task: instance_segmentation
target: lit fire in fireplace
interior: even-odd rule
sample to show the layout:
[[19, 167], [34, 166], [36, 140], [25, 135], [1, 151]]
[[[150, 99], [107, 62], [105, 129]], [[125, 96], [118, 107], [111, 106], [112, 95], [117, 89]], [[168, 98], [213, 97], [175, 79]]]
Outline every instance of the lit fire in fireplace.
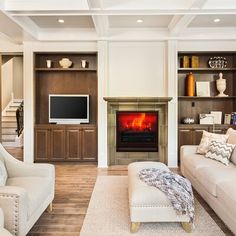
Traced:
[[119, 151], [158, 151], [158, 112], [154, 111], [117, 111], [117, 123], [116, 136], [117, 134], [116, 141], [116, 150]]
[[151, 132], [155, 130], [156, 128], [157, 121], [157, 117], [156, 114], [145, 112], [126, 112], [119, 114], [119, 130], [121, 131], [146, 132]]

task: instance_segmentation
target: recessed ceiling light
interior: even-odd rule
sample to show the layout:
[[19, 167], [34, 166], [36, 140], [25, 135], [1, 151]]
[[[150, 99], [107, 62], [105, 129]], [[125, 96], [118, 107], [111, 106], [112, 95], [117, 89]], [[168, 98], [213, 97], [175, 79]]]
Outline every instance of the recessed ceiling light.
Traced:
[[220, 20], [221, 19], [217, 18], [215, 19], [214, 20], [215, 24], [216, 23], [220, 22]]
[[64, 20], [62, 19], [58, 19], [58, 22], [62, 24], [63, 22], [64, 24]]
[[137, 22], [138, 23], [143, 23], [143, 20], [142, 19], [138, 19]]

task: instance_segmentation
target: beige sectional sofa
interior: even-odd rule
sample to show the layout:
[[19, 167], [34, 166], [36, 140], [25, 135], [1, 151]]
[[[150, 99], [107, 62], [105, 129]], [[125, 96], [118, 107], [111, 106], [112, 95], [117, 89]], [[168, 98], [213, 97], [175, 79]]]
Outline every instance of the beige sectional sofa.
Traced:
[[193, 186], [197, 191], [231, 230], [236, 235], [236, 165], [231, 163], [227, 166], [217, 161], [207, 158], [202, 155], [196, 153], [197, 146], [186, 145], [181, 147], [181, 171], [184, 176], [190, 180]]

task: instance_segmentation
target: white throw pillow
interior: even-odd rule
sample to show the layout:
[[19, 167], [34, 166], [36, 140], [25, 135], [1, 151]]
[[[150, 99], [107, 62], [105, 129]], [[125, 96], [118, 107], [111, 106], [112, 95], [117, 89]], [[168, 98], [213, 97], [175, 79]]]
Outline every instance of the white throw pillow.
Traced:
[[205, 155], [207, 152], [212, 141], [226, 142], [228, 138], [228, 135], [219, 134], [213, 133], [208, 132], [204, 130], [203, 133], [202, 138], [199, 145], [197, 149], [197, 153], [200, 154], [201, 154]]
[[[229, 137], [227, 141], [227, 143], [232, 144], [236, 144], [236, 130], [235, 130], [231, 128], [230, 127], [227, 131], [226, 135], [229, 135]], [[234, 163], [236, 166], [236, 148], [235, 148], [231, 156], [231, 159], [230, 159], [232, 163]]]
[[231, 155], [235, 147], [235, 145], [233, 144], [229, 144], [224, 142], [212, 141], [206, 154], [205, 157], [216, 160], [226, 165], [228, 165], [230, 160]]
[[5, 186], [7, 178], [7, 171], [3, 162], [0, 160], [0, 187]]

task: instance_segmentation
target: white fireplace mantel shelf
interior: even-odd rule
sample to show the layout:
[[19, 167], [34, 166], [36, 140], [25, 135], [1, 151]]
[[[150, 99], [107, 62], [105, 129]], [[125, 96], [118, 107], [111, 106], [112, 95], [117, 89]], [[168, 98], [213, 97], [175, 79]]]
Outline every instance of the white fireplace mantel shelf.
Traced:
[[168, 102], [172, 100], [172, 97], [104, 97], [103, 99], [108, 102]]

